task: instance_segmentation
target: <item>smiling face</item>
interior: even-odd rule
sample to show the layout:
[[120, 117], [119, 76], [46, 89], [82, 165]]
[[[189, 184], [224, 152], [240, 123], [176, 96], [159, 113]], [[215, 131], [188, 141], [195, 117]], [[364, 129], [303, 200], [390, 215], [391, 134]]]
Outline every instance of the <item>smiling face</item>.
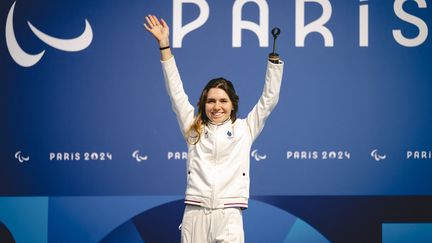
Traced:
[[220, 124], [229, 119], [233, 109], [233, 105], [227, 93], [223, 89], [217, 88], [211, 88], [207, 94], [207, 98], [205, 102], [205, 113], [211, 122], [215, 124]]

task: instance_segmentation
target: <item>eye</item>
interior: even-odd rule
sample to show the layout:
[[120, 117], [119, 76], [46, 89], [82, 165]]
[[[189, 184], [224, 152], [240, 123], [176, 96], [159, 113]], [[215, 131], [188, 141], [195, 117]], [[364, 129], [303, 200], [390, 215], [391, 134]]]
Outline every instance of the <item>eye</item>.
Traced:
[[206, 103], [214, 103], [215, 101], [215, 99], [207, 99]]

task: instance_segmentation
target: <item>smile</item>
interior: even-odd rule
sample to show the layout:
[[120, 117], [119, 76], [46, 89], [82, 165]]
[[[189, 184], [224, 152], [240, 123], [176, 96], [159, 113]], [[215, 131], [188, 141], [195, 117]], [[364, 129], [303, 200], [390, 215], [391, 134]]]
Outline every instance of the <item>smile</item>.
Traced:
[[213, 117], [217, 117], [222, 116], [226, 113], [223, 112], [213, 112], [211, 113]]

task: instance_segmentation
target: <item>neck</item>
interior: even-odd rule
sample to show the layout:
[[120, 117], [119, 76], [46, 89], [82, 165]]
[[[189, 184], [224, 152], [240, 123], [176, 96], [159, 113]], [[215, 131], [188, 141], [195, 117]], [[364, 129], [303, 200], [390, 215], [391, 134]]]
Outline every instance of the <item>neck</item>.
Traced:
[[225, 121], [218, 123], [216, 123], [210, 120], [209, 121], [210, 124], [218, 126], [224, 124], [230, 120], [231, 118], [232, 117], [228, 117]]

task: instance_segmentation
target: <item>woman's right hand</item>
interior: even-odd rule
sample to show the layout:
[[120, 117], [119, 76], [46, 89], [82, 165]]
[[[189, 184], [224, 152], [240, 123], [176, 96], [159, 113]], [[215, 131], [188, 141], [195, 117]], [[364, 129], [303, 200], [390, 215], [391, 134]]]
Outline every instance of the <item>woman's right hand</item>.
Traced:
[[170, 46], [169, 45], [169, 28], [165, 21], [164, 21], [161, 17], [160, 22], [155, 15], [147, 15], [149, 16], [145, 16], [147, 23], [148, 24], [144, 23], [144, 26], [146, 29], [148, 31], [155, 37], [158, 42], [160, 47]]

